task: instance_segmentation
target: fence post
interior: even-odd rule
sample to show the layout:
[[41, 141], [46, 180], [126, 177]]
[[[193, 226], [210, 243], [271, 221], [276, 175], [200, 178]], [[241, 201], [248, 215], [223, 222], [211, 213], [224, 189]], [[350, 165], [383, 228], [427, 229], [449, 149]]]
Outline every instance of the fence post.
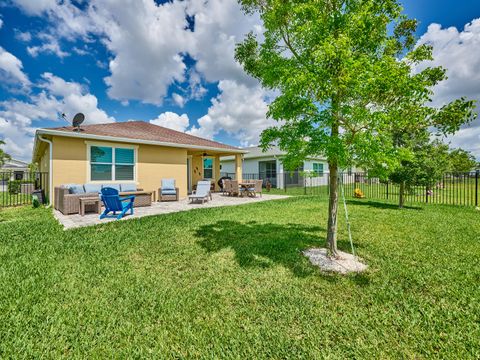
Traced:
[[386, 187], [386, 198], [388, 201], [389, 197], [389, 180], [387, 180]]
[[480, 170], [476, 170], [475, 177], [475, 205], [477, 208], [478, 204], [478, 196], [479, 178]]

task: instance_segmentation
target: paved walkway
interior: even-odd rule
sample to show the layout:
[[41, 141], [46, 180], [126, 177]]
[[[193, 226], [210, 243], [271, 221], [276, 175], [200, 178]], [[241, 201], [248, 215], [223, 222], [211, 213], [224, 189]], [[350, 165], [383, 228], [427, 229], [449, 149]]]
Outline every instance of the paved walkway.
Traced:
[[[153, 202], [152, 206], [135, 208], [133, 216], [127, 215], [121, 220], [125, 220], [147, 216], [157, 215], [191, 210], [201, 208], [208, 208], [226, 206], [232, 206], [281, 199], [288, 198], [288, 196], [280, 195], [264, 195], [261, 197], [252, 198], [248, 197], [230, 197], [215, 193], [213, 199], [203, 204], [196, 203], [192, 204], [186, 199], [175, 202]], [[54, 216], [64, 227], [64, 229], [68, 229], [95, 225], [117, 220], [114, 218], [108, 218], [100, 220], [98, 214], [89, 213], [82, 217], [80, 214], [68, 215], [64, 215], [60, 212], [54, 209]]]

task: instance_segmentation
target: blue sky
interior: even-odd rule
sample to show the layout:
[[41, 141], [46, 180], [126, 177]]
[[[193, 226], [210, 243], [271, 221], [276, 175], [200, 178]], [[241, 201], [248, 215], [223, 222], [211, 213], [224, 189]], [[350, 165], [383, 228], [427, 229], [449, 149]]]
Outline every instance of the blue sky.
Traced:
[[[265, 115], [270, 94], [264, 91], [256, 81], [245, 75], [233, 58], [233, 47], [249, 30], [260, 31], [258, 18], [245, 18], [234, 0], [190, 0], [156, 4], [151, 0], [132, 2], [125, 0], [34, 0], [5, 0], [0, 3], [1, 26], [0, 31], [0, 74], [3, 85], [0, 89], [0, 135], [7, 143], [6, 150], [17, 158], [30, 160], [32, 136], [36, 128], [63, 125], [57, 118], [56, 112], [65, 112], [70, 119], [78, 111], [85, 112], [89, 123], [114, 121], [143, 120], [236, 145], [256, 144], [260, 131], [273, 123]], [[453, 1], [441, 0], [404, 0], [405, 14], [419, 20], [418, 37], [434, 45], [438, 63], [451, 69], [449, 83], [439, 89], [438, 103], [463, 94], [480, 100], [479, 78], [480, 68], [480, 20], [464, 31], [465, 25], [480, 17], [480, 4], [472, 0]], [[453, 146], [461, 146], [480, 155], [480, 124], [475, 123], [451, 139]], [[454, 25], [459, 31], [447, 30]], [[437, 22], [441, 27], [429, 26]], [[191, 16], [186, 20], [185, 11]]]

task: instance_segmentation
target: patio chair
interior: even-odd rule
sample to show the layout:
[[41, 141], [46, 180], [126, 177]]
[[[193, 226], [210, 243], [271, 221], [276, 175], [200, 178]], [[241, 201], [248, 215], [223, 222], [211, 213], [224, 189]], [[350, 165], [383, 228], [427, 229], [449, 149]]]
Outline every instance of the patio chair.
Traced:
[[[128, 210], [132, 212], [129, 214], [133, 215], [134, 212], [133, 207], [135, 196], [120, 197], [118, 190], [110, 187], [106, 187], [101, 189], [101, 199], [104, 204], [105, 208], [104, 212], [100, 215], [100, 219], [105, 218], [111, 212], [113, 212], [113, 215], [117, 217], [117, 220], [122, 219], [125, 215]], [[118, 216], [115, 213], [120, 212]]]
[[223, 183], [222, 191], [224, 195], [225, 194], [229, 196], [231, 195], [232, 188], [231, 186], [232, 180], [228, 179], [225, 179], [222, 181]]
[[260, 198], [262, 196], [263, 186], [263, 180], [255, 180], [255, 184], [254, 191], [255, 197], [258, 194], [260, 194]]
[[229, 194], [231, 196], [235, 196], [239, 195], [240, 191], [239, 188], [239, 184], [238, 180], [232, 180], [230, 181]]
[[211, 187], [211, 182], [209, 181], [198, 181], [196, 189], [193, 194], [189, 195], [189, 200], [192, 202], [196, 200], [196, 201], [200, 201], [203, 203], [202, 204], [210, 198], [211, 201], [212, 197], [210, 189]]
[[161, 186], [158, 190], [158, 200], [161, 201], [178, 201], [179, 199], [179, 191], [178, 187], [175, 186], [175, 179], [162, 179], [161, 182]]

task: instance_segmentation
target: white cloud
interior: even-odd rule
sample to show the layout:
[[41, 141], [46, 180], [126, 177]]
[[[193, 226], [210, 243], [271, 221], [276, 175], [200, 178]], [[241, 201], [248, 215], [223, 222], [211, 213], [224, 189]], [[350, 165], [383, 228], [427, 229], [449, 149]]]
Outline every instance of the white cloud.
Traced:
[[221, 80], [219, 86], [220, 94], [212, 100], [212, 106], [208, 109], [208, 113], [198, 120], [199, 127], [192, 127], [189, 133], [199, 136], [208, 138], [212, 138], [223, 130], [233, 136], [240, 141], [242, 145], [246, 146], [258, 143], [260, 133], [267, 127], [273, 125], [274, 121], [266, 117], [267, 107], [267, 97], [265, 92], [258, 86], [254, 88], [249, 87], [231, 80]]
[[214, 0], [206, 2], [202, 0], [191, 0], [188, 9], [189, 14], [195, 16], [195, 26], [193, 47], [191, 53], [197, 61], [196, 68], [205, 78], [209, 82], [214, 82], [226, 79], [233, 80], [239, 83], [245, 83], [251, 86], [256, 86], [257, 82], [243, 71], [242, 66], [234, 60], [235, 45], [239, 42], [251, 31], [257, 34], [261, 34], [262, 27], [258, 15], [250, 16], [245, 16], [240, 6], [236, 0]]
[[181, 108], [185, 105], [186, 99], [184, 97], [177, 93], [173, 93], [172, 96], [172, 98], [175, 104], [179, 106]]
[[187, 114], [178, 115], [177, 113], [170, 112], [166, 112], [161, 114], [155, 119], [150, 121], [150, 123], [172, 129], [178, 131], [185, 132], [189, 125], [189, 119]]
[[[448, 79], [435, 88], [434, 104], [440, 106], [454, 99], [464, 96], [468, 98], [478, 100], [477, 109], [480, 110], [480, 58], [480, 19], [475, 19], [464, 27], [462, 32], [453, 27], [443, 28], [438, 24], [432, 24], [428, 27], [428, 31], [420, 38], [419, 44], [427, 43], [433, 46], [434, 61], [425, 63], [421, 66], [441, 65], [446, 68]], [[454, 147], [461, 147], [474, 153], [480, 160], [480, 120], [476, 119], [470, 126], [466, 127], [449, 139]]]
[[2, 18], [0, 16], [0, 28], [4, 27], [3, 26], [3, 22], [4, 23]]
[[15, 84], [23, 86], [21, 87], [28, 86], [30, 83], [28, 77], [23, 71], [23, 64], [17, 57], [0, 47], [0, 81], [4, 81], [10, 84]]
[[114, 55], [109, 64], [110, 76], [104, 79], [109, 87], [108, 93], [111, 98], [119, 100], [139, 100], [146, 103], [161, 104], [172, 82], [184, 82], [186, 66], [182, 55], [190, 46], [190, 31], [185, 30], [187, 23], [185, 16], [185, 3], [177, 1], [157, 5], [151, 0], [145, 0], [132, 2], [127, 0], [117, 1], [109, 0], [96, 3], [95, 11], [91, 10], [90, 14], [105, 38], [104, 42], [108, 50]]
[[33, 16], [38, 16], [47, 11], [53, 10], [58, 6], [56, 0], [13, 0], [16, 5], [27, 14]]
[[[48, 2], [31, 6], [24, 1], [15, 0], [24, 11], [31, 14], [47, 14], [51, 21], [51, 28], [47, 32], [58, 40], [83, 38], [89, 40], [92, 35], [98, 36], [111, 54], [111, 59], [108, 65], [111, 74], [105, 79], [110, 97], [124, 103], [133, 100], [160, 105], [167, 94], [169, 86], [173, 84], [179, 87], [172, 96], [172, 101], [182, 108], [188, 100], [199, 100], [208, 92], [202, 84], [217, 82], [221, 93], [213, 99], [207, 114], [199, 120], [199, 126], [192, 128], [190, 132], [212, 138], [223, 130], [231, 134], [245, 144], [256, 143], [261, 131], [272, 122], [265, 117], [267, 106], [265, 99], [266, 95], [257, 81], [246, 74], [234, 58], [235, 44], [241, 41], [248, 32], [253, 31], [261, 36], [262, 28], [258, 15], [246, 17], [236, 0], [192, 0], [184, 1], [174, 0], [161, 5], [155, 4], [153, 0], [92, 0], [85, 11], [81, 12], [67, 0], [62, 2]], [[185, 118], [176, 114], [160, 116], [154, 120], [185, 131], [189, 125]], [[37, 53], [44, 50], [55, 52], [62, 56], [63, 50], [45, 35], [44, 49], [37, 49]], [[196, 60], [195, 68], [186, 69], [184, 54], [188, 54]], [[189, 29], [185, 14], [194, 17], [194, 32]], [[181, 89], [178, 84], [188, 83], [188, 89]]]
[[41, 53], [47, 53], [53, 54], [61, 58], [67, 57], [71, 54], [62, 50], [59, 42], [56, 37], [46, 33], [43, 33], [38, 36], [44, 41], [41, 45], [32, 46], [28, 46], [27, 49], [28, 53], [33, 57], [37, 57]]
[[32, 38], [32, 37], [31, 33], [27, 31], [26, 32], [22, 32], [17, 30], [15, 32], [15, 38], [20, 41], [25, 42], [30, 42]]
[[69, 82], [50, 73], [44, 73], [41, 80], [36, 86], [40, 91], [35, 95], [30, 95], [28, 102], [14, 99], [0, 102], [0, 133], [6, 143], [5, 150], [13, 156], [22, 159], [29, 160], [31, 155], [35, 125], [39, 121], [45, 120], [56, 121], [59, 113], [65, 113], [70, 121], [77, 112], [83, 112], [86, 117], [85, 124], [112, 122], [116, 120], [112, 117], [108, 116], [106, 112], [98, 108], [98, 101], [96, 97], [88, 92], [86, 88], [75, 82]]

